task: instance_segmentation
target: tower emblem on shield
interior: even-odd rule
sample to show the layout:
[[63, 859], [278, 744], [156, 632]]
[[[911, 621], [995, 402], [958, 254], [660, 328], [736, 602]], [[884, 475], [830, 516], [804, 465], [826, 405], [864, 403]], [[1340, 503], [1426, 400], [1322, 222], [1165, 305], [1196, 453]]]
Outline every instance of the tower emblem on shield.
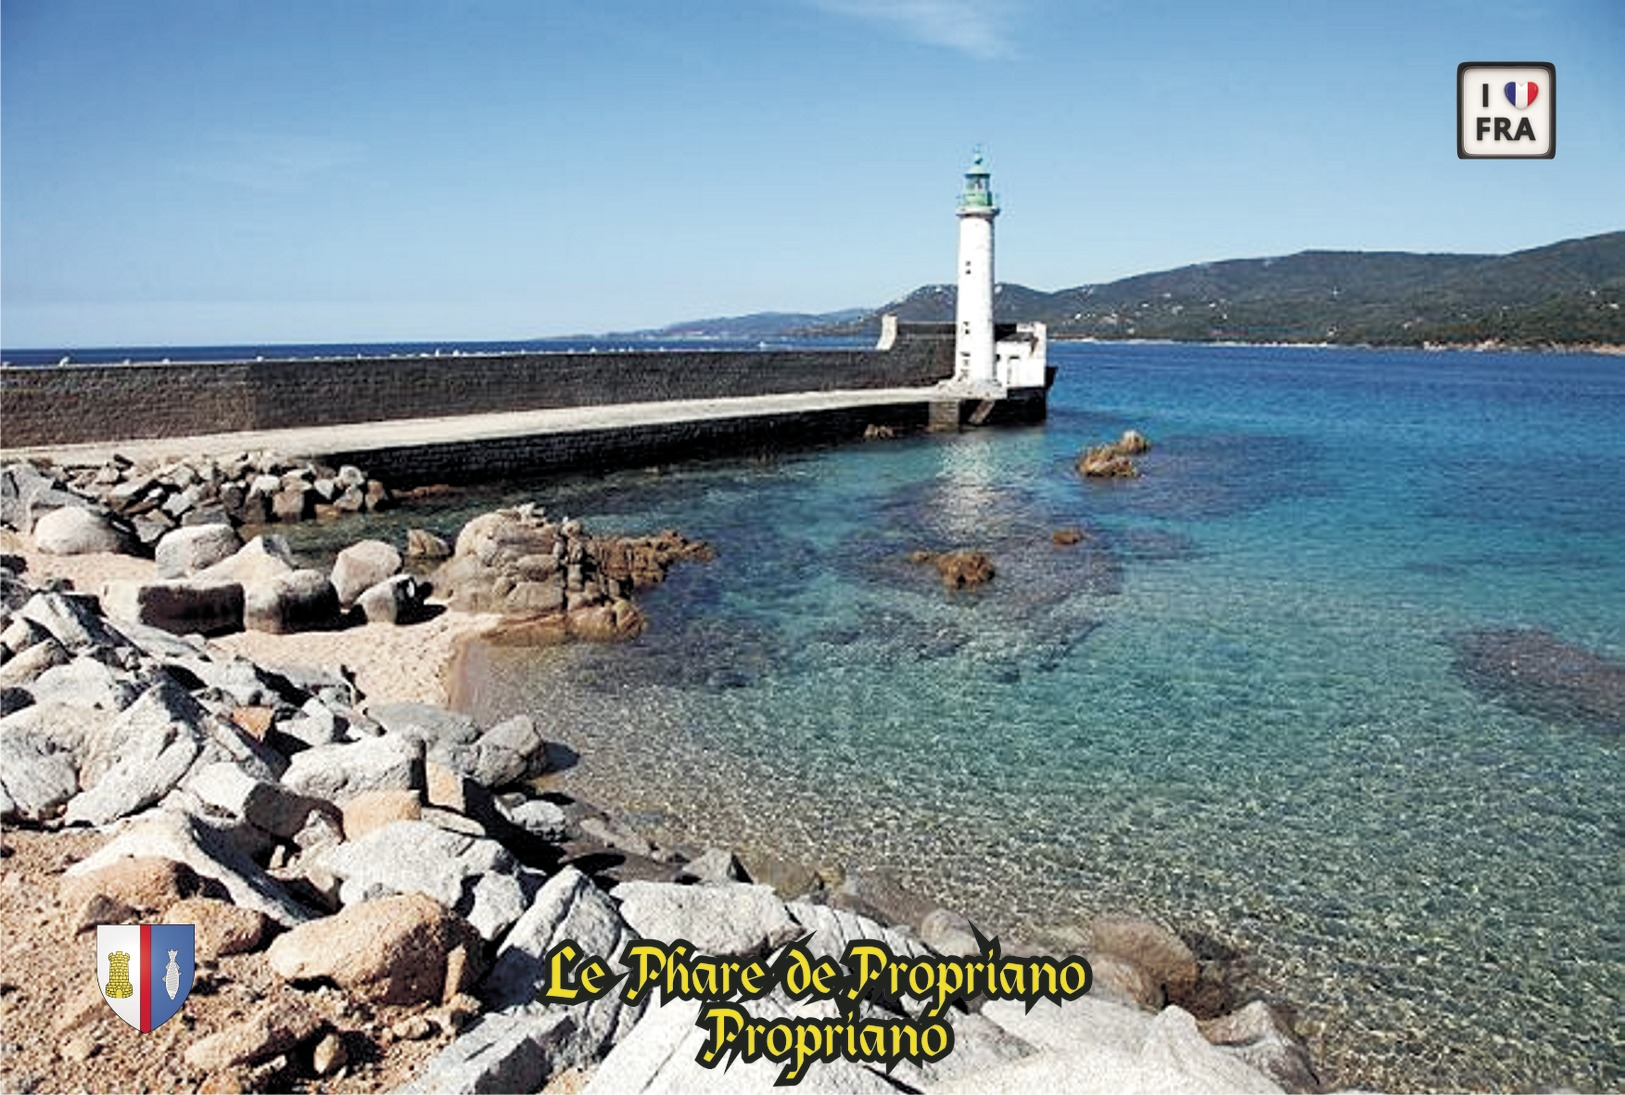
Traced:
[[193, 984], [195, 929], [191, 924], [178, 924], [98, 926], [97, 933], [97, 980], [107, 1004], [127, 1023], [141, 1032], [153, 1031], [179, 1012]]

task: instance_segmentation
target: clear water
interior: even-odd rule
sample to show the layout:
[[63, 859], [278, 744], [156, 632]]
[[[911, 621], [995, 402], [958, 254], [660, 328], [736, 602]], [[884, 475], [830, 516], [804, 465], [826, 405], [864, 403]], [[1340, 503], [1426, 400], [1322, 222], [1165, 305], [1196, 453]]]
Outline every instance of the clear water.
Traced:
[[[1537, 628], [1607, 660], [1625, 658], [1625, 361], [1595, 356], [1490, 355], [1235, 347], [1064, 345], [1047, 427], [922, 438], [513, 489], [612, 532], [675, 526], [716, 546], [717, 562], [682, 569], [644, 601], [655, 625], [641, 640], [619, 646], [494, 652], [480, 706], [531, 710], [584, 755], [571, 789], [636, 814], [661, 835], [775, 850], [814, 863], [885, 868], [910, 888], [1000, 930], [1079, 923], [1104, 910], [1150, 911], [1243, 953], [1251, 989], [1292, 1004], [1330, 1083], [1394, 1089], [1621, 1088], [1625, 1055], [1620, 723], [1554, 697], [1541, 709], [1516, 704], [1461, 667], [1461, 637], [1482, 629]], [[1137, 482], [1084, 483], [1070, 469], [1079, 449], [1133, 426], [1155, 441]], [[987, 549], [1000, 572], [983, 592], [949, 594], [909, 550]], [[1049, 532], [1068, 525], [1091, 533], [1079, 548], [1054, 547]]]

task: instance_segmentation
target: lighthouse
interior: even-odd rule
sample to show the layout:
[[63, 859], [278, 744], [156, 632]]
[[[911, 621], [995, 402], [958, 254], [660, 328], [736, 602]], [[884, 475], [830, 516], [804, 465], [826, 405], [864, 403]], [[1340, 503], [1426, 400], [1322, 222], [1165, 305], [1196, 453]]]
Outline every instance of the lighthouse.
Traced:
[[981, 387], [997, 384], [994, 322], [993, 317], [994, 276], [994, 220], [999, 211], [990, 186], [990, 175], [982, 154], [978, 150], [965, 177], [964, 188], [958, 200], [957, 213], [959, 226], [955, 344], [955, 379], [966, 386]]

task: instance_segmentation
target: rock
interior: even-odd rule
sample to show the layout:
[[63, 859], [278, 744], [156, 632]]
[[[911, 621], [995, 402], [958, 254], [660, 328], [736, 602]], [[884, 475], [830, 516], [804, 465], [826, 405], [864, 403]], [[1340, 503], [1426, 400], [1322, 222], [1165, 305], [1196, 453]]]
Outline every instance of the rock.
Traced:
[[407, 531], [407, 557], [433, 559], [444, 559], [452, 554], [451, 546], [442, 538], [426, 530], [413, 528]]
[[1317, 1092], [1322, 1090], [1320, 1080], [1313, 1069], [1307, 1049], [1293, 1032], [1285, 1020], [1263, 1001], [1255, 1000], [1236, 1012], [1198, 1024], [1202, 1034], [1209, 1042], [1268, 1076], [1289, 1092]]
[[102, 589], [102, 600], [108, 615], [121, 621], [139, 623], [174, 633], [213, 635], [241, 630], [244, 622], [245, 599], [244, 588], [236, 582], [174, 579], [153, 582], [137, 580], [115, 580], [105, 583]]
[[0, 720], [0, 817], [38, 822], [54, 816], [80, 790], [78, 758], [86, 739], [107, 720], [106, 714], [93, 709], [36, 703]]
[[304, 829], [312, 812], [335, 812], [330, 804], [322, 800], [299, 794], [283, 783], [256, 779], [231, 762], [219, 762], [202, 766], [188, 780], [188, 789], [205, 804], [279, 837], [290, 838]]
[[635, 881], [621, 883], [615, 891], [624, 919], [638, 934], [666, 940], [687, 939], [699, 953], [761, 956], [805, 933], [769, 886], [738, 883], [691, 886]]
[[113, 840], [89, 857], [67, 869], [67, 877], [76, 878], [133, 857], [160, 856], [189, 866], [197, 876], [221, 886], [234, 905], [261, 912], [274, 922], [287, 928], [311, 918], [310, 912], [291, 899], [280, 885], [235, 846], [228, 834], [191, 815], [162, 809], [126, 825]]
[[365, 508], [372, 513], [388, 508], [393, 500], [384, 484], [377, 480], [369, 479], [365, 487]]
[[285, 538], [272, 535], [257, 537], [229, 557], [204, 569], [196, 574], [197, 578], [240, 582], [246, 586], [266, 583], [299, 569], [298, 564]]
[[393, 576], [363, 592], [357, 601], [369, 623], [404, 624], [413, 622], [421, 617], [424, 611], [424, 591], [414, 577], [402, 574]]
[[114, 898], [101, 894], [96, 894], [84, 903], [74, 921], [74, 934], [79, 934], [102, 925], [129, 923], [138, 920], [140, 915], [136, 909]]
[[981, 954], [981, 949], [976, 940], [973, 926], [967, 918], [953, 910], [938, 908], [922, 919], [919, 926], [920, 941], [939, 954], [946, 956], [975, 956]]
[[1140, 966], [1114, 955], [1095, 953], [1089, 956], [1092, 974], [1091, 994], [1101, 999], [1114, 1000], [1131, 1007], [1150, 1012], [1160, 1011], [1167, 1002], [1162, 985]]
[[419, 1041], [429, 1037], [434, 1033], [435, 1027], [427, 1018], [421, 1015], [413, 1015], [400, 1020], [390, 1028], [391, 1033], [397, 1040], [410, 1041]]
[[232, 1026], [189, 1045], [184, 1054], [185, 1062], [193, 1068], [208, 1071], [220, 1070], [256, 1063], [285, 1053], [314, 1038], [326, 1029], [326, 1022], [308, 1005], [295, 999], [281, 999], [264, 1004], [251, 1016]]
[[342, 882], [338, 896], [345, 906], [395, 893], [421, 893], [429, 895], [467, 919], [485, 939], [495, 940], [523, 914], [543, 879], [539, 873], [520, 865], [510, 852], [498, 842], [448, 831], [425, 821], [399, 820], [326, 852], [319, 864]]
[[57, 703], [69, 706], [99, 709], [115, 713], [127, 708], [139, 694], [139, 686], [103, 662], [88, 656], [80, 656], [64, 664], [56, 665], [40, 673], [28, 686], [35, 702], [43, 705]]
[[790, 902], [786, 909], [802, 928], [801, 935], [810, 935], [807, 946], [815, 955], [837, 958], [841, 957], [851, 942], [862, 939], [877, 940], [885, 943], [894, 955], [901, 957], [923, 957], [932, 953], [919, 939], [899, 929], [882, 925], [873, 919], [848, 911], [806, 902]]
[[652, 858], [655, 853], [654, 845], [642, 836], [608, 818], [599, 816], [587, 816], [580, 819], [578, 826], [584, 838], [595, 842], [606, 848], [622, 851], [637, 857]]
[[1169, 999], [1177, 1001], [1196, 987], [1200, 972], [1196, 957], [1187, 945], [1174, 933], [1150, 921], [1124, 917], [1106, 917], [1095, 920], [1090, 926], [1093, 952], [1123, 959], [1144, 971]]
[[[34, 704], [34, 696], [26, 689], [21, 687], [0, 685], [0, 719]], [[0, 816], [6, 812], [5, 808], [0, 808]]]
[[[465, 921], [425, 894], [412, 893], [353, 904], [332, 916], [308, 922], [276, 938], [267, 953], [268, 963], [277, 975], [289, 981], [330, 980], [357, 996], [377, 1004], [406, 1005], [443, 1000], [472, 985], [478, 971], [467, 960], [479, 956], [482, 944], [479, 934]], [[460, 951], [458, 980], [447, 983], [448, 956]]]
[[910, 561], [917, 563], [931, 563], [936, 567], [946, 587], [952, 589], [977, 587], [993, 579], [996, 572], [991, 560], [985, 553], [978, 551], [958, 551], [939, 553], [918, 551], [910, 554]]
[[76, 555], [102, 552], [127, 553], [132, 549], [134, 541], [132, 534], [114, 525], [107, 516], [76, 505], [69, 505], [52, 511], [39, 518], [33, 529], [34, 545], [42, 552], [55, 555]]
[[343, 831], [346, 839], [356, 840], [395, 821], [420, 819], [422, 812], [421, 794], [416, 790], [395, 789], [366, 791], [348, 799], [343, 806]]
[[93, 599], [79, 595], [54, 592], [41, 592], [33, 595], [16, 613], [19, 617], [39, 625], [67, 649], [75, 653], [121, 652], [131, 650], [129, 641], [101, 617]]
[[169, 924], [194, 924], [195, 957], [200, 962], [214, 962], [220, 957], [253, 951], [260, 946], [267, 933], [269, 921], [262, 913], [251, 909], [239, 908], [225, 901], [207, 897], [191, 897], [171, 905], [163, 914], [161, 922]]
[[296, 483], [291, 486], [285, 486], [270, 497], [271, 512], [274, 519], [281, 522], [298, 522], [304, 520], [312, 514], [315, 501], [315, 492], [311, 486]]
[[398, 1091], [436, 1093], [535, 1092], [564, 1065], [557, 1062], [582, 1056], [576, 1045], [583, 1040], [577, 1017], [565, 1010], [488, 1014], [429, 1062], [419, 1076]]
[[147, 691], [106, 727], [99, 727], [88, 735], [81, 758], [80, 781], [84, 789], [66, 804], [65, 820], [70, 824], [100, 825], [132, 814], [157, 802], [179, 783], [203, 751], [204, 737], [198, 726], [205, 714], [185, 691], [166, 680]]
[[690, 883], [695, 882], [712, 884], [751, 881], [745, 869], [734, 854], [727, 849], [711, 847], [698, 856], [684, 864], [677, 877], [678, 883]]
[[158, 578], [180, 578], [190, 576], [232, 557], [244, 546], [238, 533], [228, 525], [212, 523], [177, 529], [166, 534], [158, 541], [155, 551]]
[[197, 873], [184, 863], [156, 856], [139, 856], [111, 861], [104, 866], [78, 874], [70, 872], [59, 882], [57, 895], [60, 903], [68, 908], [81, 907], [97, 898], [105, 898], [141, 912], [160, 912], [198, 893], [203, 885]]
[[[581, 872], [565, 866], [540, 889], [531, 905], [505, 937], [492, 968], [481, 987], [482, 998], [495, 1010], [565, 1014], [573, 1020], [572, 1028], [557, 1031], [547, 1045], [547, 1071], [600, 1060], [607, 1048], [621, 1039], [644, 1012], [645, 1002], [630, 1008], [616, 992], [580, 1005], [540, 1004], [538, 991], [547, 983], [546, 956], [556, 945], [569, 940], [584, 954], [619, 956], [635, 935], [608, 898]], [[490, 1015], [470, 1033], [480, 1031], [491, 1019]]]
[[67, 490], [54, 478], [28, 463], [18, 462], [0, 468], [0, 524], [24, 534], [29, 533], [42, 516], [61, 507], [79, 507], [84, 501]]
[[348, 607], [356, 602], [363, 592], [399, 573], [402, 563], [401, 555], [392, 545], [379, 540], [362, 540], [340, 551], [336, 559], [331, 577], [341, 605]]
[[520, 715], [508, 719], [488, 729], [475, 744], [475, 768], [469, 775], [483, 786], [494, 789], [546, 771], [547, 759], [545, 744], [531, 717]]
[[312, 1052], [312, 1070], [318, 1076], [326, 1077], [334, 1073], [348, 1062], [348, 1053], [341, 1038], [337, 1034], [329, 1032], [317, 1043]]
[[0, 666], [0, 687], [30, 686], [52, 668], [69, 664], [74, 658], [63, 645], [54, 638], [47, 635], [44, 639], [25, 649]]
[[422, 744], [393, 734], [349, 743], [316, 746], [295, 754], [280, 781], [301, 794], [341, 804], [363, 791], [384, 790], [416, 790], [424, 785]]
[[1081, 529], [1074, 527], [1055, 529], [1051, 536], [1051, 541], [1055, 546], [1064, 547], [1075, 546], [1088, 538]]
[[284, 574], [267, 582], [244, 585], [243, 625], [247, 629], [279, 634], [330, 628], [336, 622], [340, 607], [337, 593], [328, 578], [319, 571], [306, 569]]
[[1192, 1017], [1175, 1006], [1153, 1016], [1086, 996], [1061, 1006], [1042, 1000], [1029, 1010], [1019, 1001], [986, 1001], [980, 1013], [1039, 1051], [1029, 1057], [959, 1074], [935, 1088], [943, 1092], [1074, 1091], [1265, 1092], [1280, 1090], [1267, 1077], [1204, 1042]]
[[1089, 448], [1078, 459], [1075, 466], [1083, 476], [1091, 478], [1138, 478], [1139, 470], [1130, 457], [1149, 451], [1150, 443], [1136, 431], [1130, 430], [1125, 432], [1119, 441]]
[[553, 803], [539, 799], [531, 799], [517, 806], [499, 809], [511, 824], [536, 838], [555, 843], [565, 840], [568, 835], [568, 824], [564, 811]]

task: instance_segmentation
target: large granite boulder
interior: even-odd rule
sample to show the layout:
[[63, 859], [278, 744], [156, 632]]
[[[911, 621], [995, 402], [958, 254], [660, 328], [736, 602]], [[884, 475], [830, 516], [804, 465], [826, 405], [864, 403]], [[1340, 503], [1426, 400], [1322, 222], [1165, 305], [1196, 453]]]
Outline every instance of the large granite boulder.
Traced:
[[179, 528], [164, 534], [155, 547], [156, 572], [160, 578], [179, 578], [188, 577], [232, 557], [244, 546], [241, 538], [229, 524], [210, 523]]
[[311, 912], [292, 898], [281, 885], [238, 848], [230, 834], [189, 813], [160, 809], [127, 824], [111, 842], [89, 857], [67, 870], [69, 878], [87, 874], [131, 858], [157, 856], [185, 864], [201, 878], [219, 884], [236, 906], [256, 910], [283, 927], [291, 927], [311, 918]]
[[482, 940], [467, 922], [428, 895], [413, 892], [352, 905], [334, 915], [305, 923], [277, 938], [266, 955], [275, 974], [289, 981], [330, 980], [349, 993], [375, 1003], [401, 1005], [440, 1001], [471, 987], [477, 974]]
[[395, 893], [424, 893], [459, 913], [487, 940], [498, 939], [525, 911], [545, 876], [524, 866], [498, 841], [452, 832], [425, 821], [402, 820], [330, 849], [320, 857], [320, 866], [341, 881], [338, 897], [345, 906]]
[[327, 575], [312, 569], [303, 569], [284, 574], [266, 581], [244, 586], [243, 624], [245, 628], [277, 634], [329, 629], [337, 623], [340, 607], [337, 593]]
[[123, 622], [135, 622], [178, 634], [216, 635], [241, 630], [244, 622], [245, 600], [244, 587], [237, 582], [187, 579], [171, 579], [158, 581], [114, 580], [104, 583], [101, 595], [103, 606], [109, 616]]
[[71, 505], [48, 512], [36, 521], [33, 531], [35, 546], [44, 553], [59, 555], [77, 555], [101, 552], [128, 553], [133, 549], [135, 538], [131, 532], [117, 524], [106, 514]]
[[402, 564], [401, 554], [391, 545], [379, 540], [362, 540], [340, 551], [333, 566], [331, 578], [341, 605], [347, 607], [353, 605], [364, 592], [394, 576], [400, 571]]

